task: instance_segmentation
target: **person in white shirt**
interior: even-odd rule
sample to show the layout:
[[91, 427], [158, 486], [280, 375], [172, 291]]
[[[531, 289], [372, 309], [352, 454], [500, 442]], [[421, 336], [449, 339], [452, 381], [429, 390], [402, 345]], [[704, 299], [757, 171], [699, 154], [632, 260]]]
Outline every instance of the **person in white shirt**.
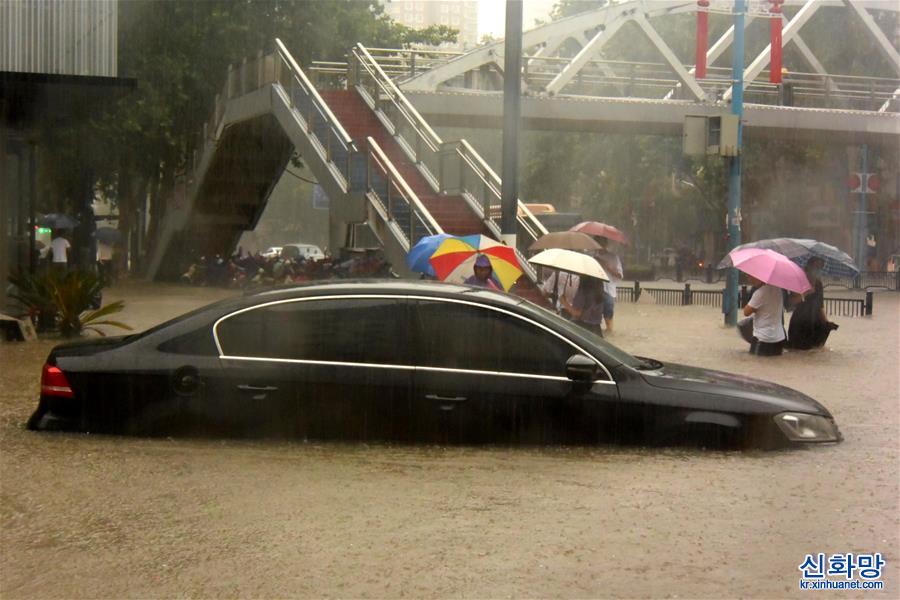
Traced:
[[62, 271], [66, 271], [68, 264], [68, 253], [71, 245], [67, 239], [61, 235], [58, 231], [53, 231], [53, 238], [51, 242], [50, 251], [52, 255], [52, 261], [53, 267]]
[[96, 258], [100, 275], [108, 282], [112, 277], [113, 253], [113, 248], [112, 246], [101, 241], [97, 241], [97, 254]]
[[743, 310], [744, 316], [753, 316], [753, 336], [750, 346], [750, 353], [762, 356], [776, 356], [782, 354], [786, 336], [783, 324], [783, 315], [784, 305], [782, 289], [755, 280], [754, 285], [761, 285], [753, 294], [750, 300]]
[[559, 271], [553, 271], [545, 280], [541, 287], [541, 291], [548, 297], [552, 299], [555, 292], [556, 298], [556, 306], [554, 307], [558, 312], [563, 306], [562, 299], [565, 299], [570, 304], [574, 301], [574, 297], [579, 287], [579, 276], [575, 274]]

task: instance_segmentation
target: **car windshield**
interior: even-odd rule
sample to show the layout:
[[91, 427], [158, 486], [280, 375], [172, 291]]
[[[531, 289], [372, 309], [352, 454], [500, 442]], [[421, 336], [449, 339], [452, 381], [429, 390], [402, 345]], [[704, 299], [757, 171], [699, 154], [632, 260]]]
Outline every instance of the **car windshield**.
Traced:
[[602, 337], [550, 311], [545, 308], [529, 302], [528, 307], [541, 312], [541, 314], [552, 319], [557, 326], [572, 335], [586, 339], [600, 352], [610, 357], [615, 361], [637, 369], [648, 368], [648, 362], [644, 359], [636, 357], [619, 348]]

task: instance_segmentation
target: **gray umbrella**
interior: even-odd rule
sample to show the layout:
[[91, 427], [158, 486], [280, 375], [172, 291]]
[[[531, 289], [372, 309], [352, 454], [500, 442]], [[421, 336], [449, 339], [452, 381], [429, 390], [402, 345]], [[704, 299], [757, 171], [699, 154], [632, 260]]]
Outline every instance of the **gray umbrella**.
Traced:
[[54, 229], [72, 229], [79, 225], [79, 222], [70, 216], [60, 213], [50, 213], [45, 215], [38, 220], [38, 225], [42, 227], [46, 227]]
[[583, 233], [571, 231], [564, 231], [562, 232], [552, 232], [544, 235], [537, 239], [528, 249], [532, 251], [556, 248], [571, 250], [596, 250], [601, 248], [601, 245], [594, 240], [591, 236]]
[[[801, 266], [805, 265], [811, 257], [817, 257], [824, 261], [823, 273], [837, 277], [855, 277], [859, 271], [851, 257], [834, 246], [811, 239], [783, 238], [774, 238], [761, 240], [740, 245], [734, 250], [749, 248], [760, 248], [773, 250], [785, 256]], [[733, 267], [730, 256], [726, 256], [718, 265], [719, 269]]]
[[122, 234], [118, 229], [110, 227], [100, 227], [93, 234], [97, 241], [109, 245], [116, 244], [122, 241]]

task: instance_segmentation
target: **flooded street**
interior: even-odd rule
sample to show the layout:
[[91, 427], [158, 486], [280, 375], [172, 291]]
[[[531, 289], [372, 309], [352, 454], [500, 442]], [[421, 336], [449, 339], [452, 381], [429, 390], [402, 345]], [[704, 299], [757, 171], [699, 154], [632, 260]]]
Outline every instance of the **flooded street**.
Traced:
[[[781, 452], [727, 452], [617, 448], [462, 448], [348, 445], [261, 441], [154, 439], [28, 432], [23, 427], [38, 397], [40, 366], [55, 341], [0, 345], [0, 594], [4, 598], [137, 597], [549, 597], [768, 598], [801, 595], [798, 566], [808, 553], [883, 553], [884, 591], [859, 591], [849, 597], [899, 597], [900, 587], [900, 293], [876, 293], [873, 318], [834, 318], [840, 325], [823, 351], [793, 352], [777, 358], [755, 358], [715, 308], [655, 306], [650, 299], [617, 305], [613, 343], [635, 354], [756, 376], [792, 387], [816, 398], [832, 411], [845, 437], [843, 444]], [[139, 330], [233, 292], [212, 289], [133, 285], [111, 290], [105, 300], [126, 299], [127, 307], [120, 319]]]

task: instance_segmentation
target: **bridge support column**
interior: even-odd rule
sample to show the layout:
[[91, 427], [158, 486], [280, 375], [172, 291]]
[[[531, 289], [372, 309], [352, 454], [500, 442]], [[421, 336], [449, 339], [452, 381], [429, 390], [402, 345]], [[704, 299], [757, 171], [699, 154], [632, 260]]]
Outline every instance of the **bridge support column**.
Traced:
[[[735, 0], [733, 57], [732, 70], [732, 113], [738, 117], [737, 150], [734, 156], [729, 158], [728, 201], [727, 215], [728, 247], [729, 251], [741, 244], [741, 229], [742, 133], [744, 62], [744, 24], [746, 0]], [[725, 295], [723, 299], [723, 311], [726, 325], [736, 325], [739, 305], [738, 298], [738, 270], [730, 268], [727, 275]]]
[[347, 193], [345, 197], [341, 198], [336, 202], [330, 198], [329, 205], [329, 248], [333, 256], [338, 256], [340, 248], [347, 247], [351, 242], [352, 225], [365, 222], [367, 218], [365, 203], [365, 199], [361, 193]]
[[519, 132], [521, 108], [521, 66], [522, 44], [522, 24], [523, 4], [522, 0], [507, 0], [506, 5], [504, 75], [504, 105], [501, 201], [501, 237], [503, 242], [512, 247], [516, 248], [519, 156]]

